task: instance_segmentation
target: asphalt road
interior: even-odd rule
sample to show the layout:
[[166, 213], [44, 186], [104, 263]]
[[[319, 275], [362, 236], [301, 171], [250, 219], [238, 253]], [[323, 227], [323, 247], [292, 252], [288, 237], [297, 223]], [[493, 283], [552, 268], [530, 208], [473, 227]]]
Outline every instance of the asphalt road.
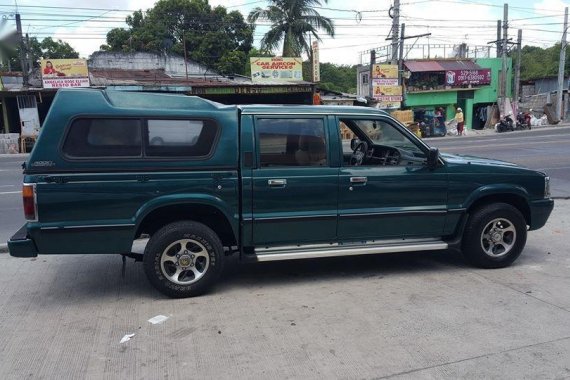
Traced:
[[25, 222], [22, 209], [22, 198], [21, 194], [22, 174], [22, 170], [21, 166], [27, 155], [20, 155], [6, 156], [2, 155], [0, 158], [0, 245], [4, 244]]
[[498, 134], [493, 132], [484, 136], [462, 137], [462, 136], [438, 138], [429, 138], [424, 140], [431, 146], [438, 147], [443, 152], [478, 156], [492, 158], [512, 162], [534, 169], [545, 171], [551, 178], [551, 192], [554, 197], [570, 197], [570, 127], [536, 129], [529, 131], [520, 131]]
[[[570, 197], [570, 127], [559, 127], [539, 130], [521, 131], [499, 134], [494, 133], [482, 136], [432, 138], [424, 140], [430, 145], [439, 147], [443, 152], [465, 154], [494, 158], [517, 163], [532, 168], [546, 171], [552, 178], [551, 186], [553, 197]], [[20, 156], [0, 156], [0, 244], [4, 243], [24, 222], [21, 206], [21, 200], [20, 189], [22, 178], [21, 164], [26, 157]]]

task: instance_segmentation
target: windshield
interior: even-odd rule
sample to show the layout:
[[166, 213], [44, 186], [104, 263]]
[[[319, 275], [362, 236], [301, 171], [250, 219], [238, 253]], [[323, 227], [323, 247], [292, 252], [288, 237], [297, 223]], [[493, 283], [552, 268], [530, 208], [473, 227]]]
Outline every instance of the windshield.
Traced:
[[399, 131], [393, 126], [383, 121], [377, 120], [355, 120], [355, 122], [358, 126], [370, 139], [375, 145], [379, 145], [390, 146], [408, 150], [411, 151], [421, 152], [421, 150], [406, 136]]

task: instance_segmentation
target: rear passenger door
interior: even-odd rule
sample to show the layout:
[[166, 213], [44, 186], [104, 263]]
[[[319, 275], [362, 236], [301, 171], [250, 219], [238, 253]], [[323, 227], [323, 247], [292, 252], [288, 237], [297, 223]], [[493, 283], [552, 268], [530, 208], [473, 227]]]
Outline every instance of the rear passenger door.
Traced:
[[328, 145], [327, 119], [323, 116], [292, 116], [257, 116], [254, 121], [256, 141], [256, 167], [252, 172], [253, 184], [252, 194], [253, 240], [254, 246], [301, 244], [335, 241], [336, 236], [338, 189], [338, 168], [331, 167], [331, 155]]

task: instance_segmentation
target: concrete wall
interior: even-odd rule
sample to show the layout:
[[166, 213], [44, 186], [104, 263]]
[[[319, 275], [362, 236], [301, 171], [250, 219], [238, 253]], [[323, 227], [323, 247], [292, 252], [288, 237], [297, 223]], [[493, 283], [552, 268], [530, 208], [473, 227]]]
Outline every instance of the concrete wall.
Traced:
[[[114, 52], [99, 51], [92, 54], [88, 62], [89, 68], [106, 69], [141, 70], [149, 70], [164, 69], [166, 74], [175, 77], [183, 77], [186, 75], [184, 58], [179, 56], [137, 52], [136, 53]], [[204, 76], [204, 74], [215, 75], [218, 74], [208, 69], [203, 65], [187, 60], [188, 76]]]

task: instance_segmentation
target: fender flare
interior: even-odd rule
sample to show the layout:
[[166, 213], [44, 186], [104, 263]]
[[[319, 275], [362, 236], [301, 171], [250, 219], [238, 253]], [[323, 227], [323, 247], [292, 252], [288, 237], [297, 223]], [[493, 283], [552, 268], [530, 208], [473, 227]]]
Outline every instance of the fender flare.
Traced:
[[141, 224], [150, 213], [164, 207], [179, 205], [186, 205], [190, 204], [210, 206], [215, 208], [222, 213], [229, 223], [236, 238], [239, 238], [239, 215], [232, 213], [228, 204], [219, 198], [211, 195], [201, 194], [171, 194], [154, 198], [147, 202], [138, 209], [133, 218], [133, 222], [135, 226], [134, 231], [137, 231]]
[[475, 190], [470, 194], [462, 205], [466, 210], [470, 208], [475, 202], [484, 197], [492, 195], [514, 195], [522, 197], [528, 205], [530, 197], [527, 191], [522, 187], [517, 185], [509, 184], [493, 184], [491, 185], [485, 185], [480, 187]]

